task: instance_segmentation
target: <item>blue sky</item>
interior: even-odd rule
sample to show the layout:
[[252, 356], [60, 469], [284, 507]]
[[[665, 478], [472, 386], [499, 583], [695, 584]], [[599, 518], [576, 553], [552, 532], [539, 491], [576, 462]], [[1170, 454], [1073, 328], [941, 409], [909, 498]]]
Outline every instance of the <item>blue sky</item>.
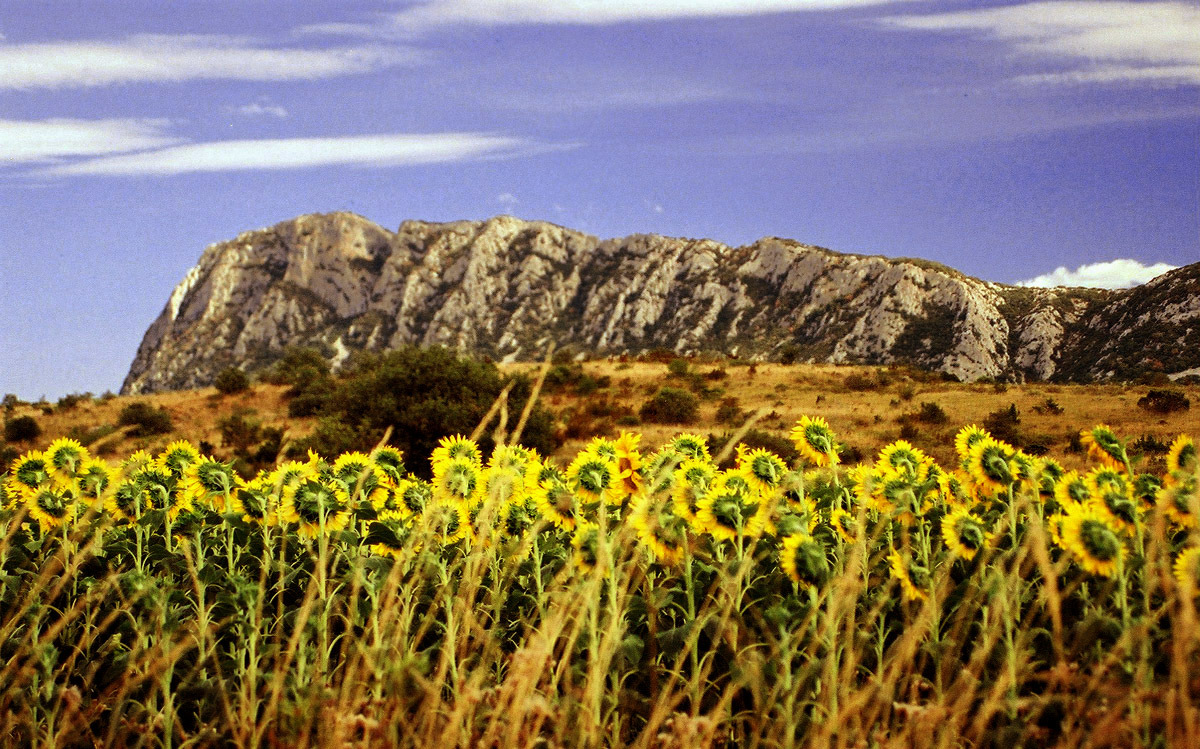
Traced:
[[142, 334], [205, 245], [306, 212], [352, 210], [393, 229], [404, 219], [478, 219], [501, 213], [551, 221], [606, 237], [649, 232], [744, 243], [775, 234], [843, 251], [929, 258], [994, 281], [1126, 285], [1200, 258], [1200, 10], [1194, 2], [923, 2], [919, 0], [433, 0], [414, 2], [241, 0], [137, 1], [0, 0], [0, 390], [30, 398], [118, 388]]

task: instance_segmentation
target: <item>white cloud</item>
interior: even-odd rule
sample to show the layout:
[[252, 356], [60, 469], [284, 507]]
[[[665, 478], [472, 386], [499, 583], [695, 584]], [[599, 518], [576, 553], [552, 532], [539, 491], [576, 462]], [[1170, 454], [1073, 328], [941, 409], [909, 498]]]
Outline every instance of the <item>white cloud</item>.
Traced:
[[502, 205], [507, 210], [512, 210], [519, 202], [518, 198], [511, 192], [505, 192], [500, 194], [496, 197], [496, 201]]
[[390, 32], [402, 33], [453, 24], [494, 26], [524, 24], [566, 24], [597, 25], [693, 18], [745, 16], [787, 12], [831, 10], [894, 3], [906, 0], [573, 0], [569, 2], [547, 2], [543, 0], [425, 0], [392, 15], [380, 23], [340, 23], [313, 25], [301, 30], [310, 33], [369, 36], [386, 36]]
[[1052, 287], [1061, 286], [1112, 289], [1128, 288], [1146, 283], [1152, 279], [1177, 267], [1164, 263], [1145, 265], [1134, 259], [1118, 259], [1112, 261], [1081, 265], [1074, 270], [1068, 270], [1064, 265], [1051, 272], [1025, 281], [1017, 282], [1017, 286], [1038, 287]]
[[256, 117], [269, 116], [281, 119], [287, 118], [289, 114], [288, 110], [282, 106], [272, 103], [267, 97], [261, 97], [250, 103], [236, 107], [230, 107], [226, 110], [248, 117]]
[[949, 32], [971, 32], [1003, 42], [1018, 52], [1040, 58], [1048, 58], [1075, 66], [1073, 70], [1018, 77], [1022, 83], [1103, 83], [1153, 80], [1200, 84], [1200, 9], [1195, 3], [1171, 1], [1143, 2], [1097, 2], [1090, 0], [1037, 2], [954, 12], [890, 17], [884, 23], [904, 29]]
[[146, 152], [103, 157], [44, 169], [39, 173], [49, 176], [82, 175], [172, 175], [203, 172], [295, 169], [324, 166], [387, 167], [448, 162], [482, 158], [508, 157], [536, 152], [539, 146], [519, 138], [481, 133], [453, 133], [429, 134], [391, 134], [359, 136], [219, 141], [175, 146]]
[[169, 123], [161, 119], [112, 119], [88, 120], [59, 118], [42, 120], [0, 120], [0, 166], [24, 163], [52, 161], [68, 157], [88, 157], [162, 147], [178, 143], [181, 139], [164, 134], [164, 130]]
[[69, 88], [135, 82], [173, 82], [207, 79], [271, 81], [319, 79], [373, 71], [418, 60], [418, 54], [412, 50], [395, 46], [368, 45], [325, 48], [269, 48], [245, 38], [209, 35], [137, 35], [118, 41], [72, 41], [0, 45], [0, 89]]

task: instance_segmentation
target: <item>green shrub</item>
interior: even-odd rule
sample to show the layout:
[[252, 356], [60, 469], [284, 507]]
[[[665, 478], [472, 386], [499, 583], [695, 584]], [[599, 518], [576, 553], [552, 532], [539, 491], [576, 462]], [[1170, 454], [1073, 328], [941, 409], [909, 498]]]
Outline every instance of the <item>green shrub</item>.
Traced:
[[1006, 408], [999, 409], [990, 413], [984, 418], [982, 426], [996, 438], [1010, 443], [1015, 446], [1021, 447], [1020, 416], [1015, 403]]
[[318, 349], [308, 347], [288, 347], [282, 357], [268, 371], [264, 377], [265, 382], [278, 385], [290, 385], [294, 387], [302, 387], [312, 380], [328, 378], [330, 374], [329, 363]]
[[669, 375], [676, 377], [684, 377], [688, 375], [690, 371], [690, 366], [686, 359], [676, 358], [669, 362], [667, 367]]
[[642, 405], [639, 414], [643, 422], [666, 424], [691, 424], [698, 420], [699, 413], [699, 399], [692, 393], [684, 389], [666, 386], [658, 389], [656, 393]]
[[213, 384], [220, 393], [227, 395], [245, 391], [249, 388], [249, 379], [244, 371], [236, 367], [227, 367], [220, 372], [216, 377]]
[[914, 417], [916, 421], [929, 424], [944, 424], [948, 422], [948, 416], [942, 407], [936, 403], [932, 402], [922, 402]]
[[39, 424], [34, 417], [26, 415], [6, 421], [4, 429], [4, 437], [7, 442], [20, 442], [33, 440], [40, 436], [42, 431]]
[[153, 407], [146, 403], [140, 402], [133, 402], [124, 407], [118, 415], [118, 426], [129, 426], [133, 427], [128, 434], [133, 437], [143, 437], [170, 432], [173, 428], [171, 416], [165, 409]]
[[1159, 389], [1153, 389], [1137, 401], [1137, 407], [1154, 413], [1165, 414], [1180, 411], [1186, 411], [1190, 409], [1190, 399], [1185, 396], [1183, 392], [1177, 390]]
[[717, 422], [723, 424], [738, 424], [743, 420], [745, 413], [741, 407], [739, 400], [735, 397], [727, 397], [721, 401], [715, 416]]

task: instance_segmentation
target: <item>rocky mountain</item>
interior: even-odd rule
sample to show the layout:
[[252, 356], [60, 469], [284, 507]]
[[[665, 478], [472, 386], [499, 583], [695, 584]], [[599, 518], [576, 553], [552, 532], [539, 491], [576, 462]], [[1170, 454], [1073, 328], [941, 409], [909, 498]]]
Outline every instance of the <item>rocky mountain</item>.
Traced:
[[774, 236], [737, 248], [709, 240], [640, 235], [604, 240], [552, 224], [503, 216], [480, 222], [432, 223], [408, 220], [394, 233], [354, 214], [306, 215], [211, 246], [175, 289], [159, 317], [147, 331], [122, 388], [125, 394], [203, 386], [230, 364], [252, 370], [268, 365], [289, 345], [317, 345], [337, 367], [355, 349], [377, 350], [409, 344], [443, 344], [499, 359], [541, 358], [550, 341], [598, 356], [668, 349], [681, 353], [719, 352], [742, 357], [875, 364], [905, 362], [942, 371], [961, 379], [1125, 379], [1148, 370], [1175, 373], [1200, 367], [1200, 264], [1189, 265], [1129, 291], [1018, 288], [979, 280], [929, 261], [843, 254]]

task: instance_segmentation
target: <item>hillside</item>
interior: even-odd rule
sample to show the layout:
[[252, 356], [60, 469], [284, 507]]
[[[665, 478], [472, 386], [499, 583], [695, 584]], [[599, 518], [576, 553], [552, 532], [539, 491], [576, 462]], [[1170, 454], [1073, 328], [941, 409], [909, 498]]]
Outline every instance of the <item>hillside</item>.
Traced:
[[144, 337], [122, 388], [132, 394], [205, 386], [227, 365], [254, 371], [276, 360], [287, 345], [312, 345], [322, 349], [336, 367], [356, 349], [379, 350], [407, 344], [443, 344], [503, 361], [537, 360], [551, 341], [590, 356], [633, 355], [661, 348], [680, 354], [720, 354], [746, 359], [881, 365], [904, 362], [963, 380], [1123, 380], [1148, 371], [1172, 374], [1200, 368], [1200, 263], [1183, 268], [1129, 291], [1015, 288], [980, 280], [928, 261], [842, 254], [774, 236], [739, 248], [708, 240], [641, 235], [605, 240], [548, 223], [502, 216], [481, 222], [405, 222], [395, 233], [351, 213], [303, 216], [208, 247], [177, 288]]

